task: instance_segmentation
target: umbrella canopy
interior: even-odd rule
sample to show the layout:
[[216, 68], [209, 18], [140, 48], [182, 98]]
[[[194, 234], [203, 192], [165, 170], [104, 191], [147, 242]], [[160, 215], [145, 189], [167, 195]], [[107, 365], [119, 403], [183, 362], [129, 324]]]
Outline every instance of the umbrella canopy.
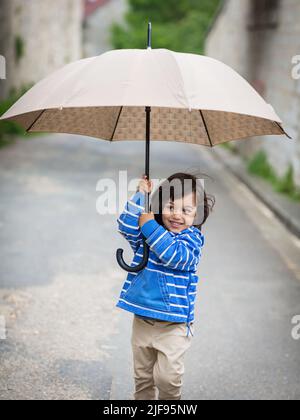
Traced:
[[[273, 134], [277, 135], [286, 134], [281, 125], [281, 121], [271, 106], [237, 73], [229, 67], [214, 59], [193, 54], [178, 53], [165, 49], [151, 49], [151, 22], [148, 26], [148, 49], [114, 50], [101, 55], [72, 63], [53, 73], [35, 85], [12, 106], [0, 119], [19, 123], [28, 132], [47, 132], [80, 134], [111, 141], [132, 140], [146, 140], [145, 175], [150, 178], [149, 162], [150, 148], [150, 140], [177, 141], [202, 145], [211, 147], [229, 141], [254, 136]], [[144, 237], [143, 242], [143, 261], [137, 266], [130, 266], [125, 263], [122, 249], [117, 249], [117, 261], [124, 270], [137, 273], [147, 265], [149, 248]], [[149, 213], [149, 195], [147, 192], [145, 210]]]
[[179, 53], [164, 49], [149, 49], [114, 50], [95, 57], [84, 59], [67, 65], [39, 82], [17, 101], [0, 119], [15, 121], [29, 132], [48, 132], [81, 134], [110, 141], [131, 140], [145, 140], [145, 106], [151, 107], [151, 140], [176, 141], [211, 146], [230, 141], [253, 136], [286, 134], [281, 125], [281, 121], [270, 104], [266, 103], [250, 84], [231, 68], [221, 62], [211, 58], [193, 54]]

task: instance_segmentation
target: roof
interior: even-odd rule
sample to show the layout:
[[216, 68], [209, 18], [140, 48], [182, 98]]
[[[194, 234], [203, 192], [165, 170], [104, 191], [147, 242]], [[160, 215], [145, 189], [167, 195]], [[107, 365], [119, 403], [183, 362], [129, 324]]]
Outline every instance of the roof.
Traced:
[[111, 0], [84, 0], [84, 17], [86, 18], [93, 14], [97, 9], [103, 6]]

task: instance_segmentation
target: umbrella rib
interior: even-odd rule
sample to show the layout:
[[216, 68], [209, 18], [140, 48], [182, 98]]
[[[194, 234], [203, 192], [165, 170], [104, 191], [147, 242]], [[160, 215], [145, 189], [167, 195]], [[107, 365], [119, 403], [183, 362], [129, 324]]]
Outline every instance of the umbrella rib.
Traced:
[[40, 114], [38, 116], [29, 127], [29, 128], [26, 129], [26, 132], [29, 132], [35, 124], [37, 121], [42, 115], [46, 110], [45, 108], [44, 110], [42, 110]]
[[111, 137], [110, 141], [113, 141], [113, 138], [115, 134], [115, 132], [117, 128], [118, 123], [121, 115], [122, 109], [123, 111], [123, 106], [121, 106], [118, 117], [116, 121], [115, 127], [114, 128], [113, 133]]
[[199, 111], [204, 125], [207, 135], [207, 136], [209, 140], [211, 147], [213, 147], [213, 146], [210, 135], [208, 129], [203, 113], [200, 109]]
[[285, 134], [288, 138], [292, 140], [293, 139], [283, 128], [276, 120], [275, 122], [280, 129], [282, 130], [283, 134]]

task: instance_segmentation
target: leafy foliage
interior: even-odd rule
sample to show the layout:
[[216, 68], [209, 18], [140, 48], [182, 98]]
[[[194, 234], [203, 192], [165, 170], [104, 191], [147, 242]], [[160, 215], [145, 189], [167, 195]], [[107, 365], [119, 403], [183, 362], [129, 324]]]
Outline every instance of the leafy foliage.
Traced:
[[[14, 137], [18, 135], [21, 136], [25, 135], [25, 130], [17, 124], [13, 122], [9, 121], [0, 121], [0, 147], [4, 146], [11, 143]], [[12, 89], [8, 97], [4, 101], [0, 102], [0, 116], [3, 115], [18, 99], [33, 85], [29, 85], [19, 89], [21, 90]]]
[[221, 2], [221, 0], [148, 0], [129, 0], [129, 10], [125, 18], [125, 26], [118, 24], [113, 24], [111, 31], [111, 41], [115, 49], [136, 48], [146, 49], [147, 39], [147, 25], [150, 20], [153, 26], [152, 45], [153, 48], [165, 48], [177, 51], [202, 54], [204, 50], [205, 37], [210, 24]]

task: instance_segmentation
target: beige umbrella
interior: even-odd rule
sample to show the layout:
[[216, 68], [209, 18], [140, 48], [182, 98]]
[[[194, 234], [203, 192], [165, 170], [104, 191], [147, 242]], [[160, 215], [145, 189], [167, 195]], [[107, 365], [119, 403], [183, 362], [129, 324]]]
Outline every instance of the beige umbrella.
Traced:
[[81, 134], [111, 141], [130, 140], [145, 140], [145, 106], [151, 106], [151, 140], [170, 140], [212, 146], [232, 140], [261, 135], [281, 135], [285, 133], [281, 126], [281, 121], [271, 106], [237, 73], [226, 65], [212, 58], [191, 54], [176, 53], [165, 49], [150, 49], [146, 50], [117, 50], [69, 64], [39, 82], [15, 103], [0, 119], [11, 120], [19, 123], [29, 132], [42, 131]]
[[[262, 135], [287, 135], [282, 127], [282, 123], [272, 107], [235, 71], [220, 61], [204, 56], [174, 52], [166, 49], [151, 49], [151, 26], [149, 26], [148, 39], [148, 49], [114, 50], [95, 57], [80, 60], [65, 66], [39, 82], [17, 101], [0, 119], [19, 123], [28, 132], [47, 132], [80, 134], [110, 141], [135, 140], [145, 140], [145, 122], [146, 124], [146, 163], [145, 173], [149, 179], [150, 128], [151, 126], [151, 140], [177, 141], [202, 145], [211, 147], [228, 141]], [[118, 250], [118, 262], [127, 271], [140, 271], [147, 261], [147, 247], [145, 243], [145, 257], [141, 266], [129, 267], [122, 258], [122, 250]], [[147, 196], [145, 211], [149, 212], [149, 196]]]

